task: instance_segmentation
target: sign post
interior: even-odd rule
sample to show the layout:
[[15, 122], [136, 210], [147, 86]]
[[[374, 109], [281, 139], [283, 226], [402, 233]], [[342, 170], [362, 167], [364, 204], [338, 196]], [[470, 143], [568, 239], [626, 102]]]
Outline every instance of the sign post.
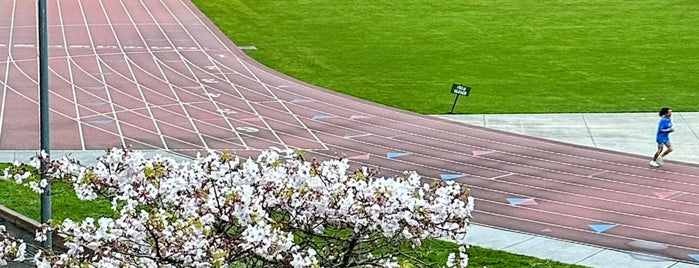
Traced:
[[456, 94], [456, 96], [450, 112], [447, 113], [452, 114], [453, 114], [453, 111], [460, 95], [468, 96], [470, 93], [471, 88], [462, 84], [458, 84], [454, 83], [451, 88], [451, 93]]
[[[39, 53], [39, 82], [40, 92], [39, 96], [40, 108], [40, 137], [41, 151], [46, 153], [49, 159], [45, 159], [41, 158], [41, 164], [40, 171], [42, 180], [46, 179], [46, 171], [48, 168], [50, 156], [49, 127], [49, 106], [48, 73], [48, 52], [47, 21], [47, 7], [46, 0], [38, 0], [38, 31]], [[41, 213], [40, 218], [42, 224], [47, 224], [51, 218], [51, 184], [49, 183], [45, 188], [41, 194], [40, 201], [40, 209]], [[47, 238], [43, 245], [46, 249], [51, 249], [52, 245], [52, 233], [47, 231]]]

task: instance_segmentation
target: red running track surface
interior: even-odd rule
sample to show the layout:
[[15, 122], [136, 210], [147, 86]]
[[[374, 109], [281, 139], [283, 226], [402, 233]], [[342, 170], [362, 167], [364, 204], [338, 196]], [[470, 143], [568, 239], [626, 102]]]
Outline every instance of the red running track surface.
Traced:
[[[258, 64], [245, 55], [187, 0], [124, 0], [120, 1], [48, 0], [51, 148], [63, 150], [101, 150], [113, 146], [131, 146], [136, 149], [161, 149], [189, 156], [209, 150], [229, 150], [243, 156], [251, 156], [268, 147], [304, 149], [319, 160], [346, 154], [355, 164], [379, 167], [385, 175], [394, 175], [406, 170], [415, 170], [427, 178], [453, 179], [469, 186], [477, 202], [474, 223], [624, 250], [641, 251], [690, 262], [699, 254], [699, 166], [669, 161], [661, 169], [650, 169], [645, 157], [567, 144], [457, 123], [394, 109], [339, 94], [298, 81]], [[0, 150], [36, 150], [39, 146], [36, 13], [35, 1], [3, 0], [0, 4], [0, 122]], [[652, 242], [653, 249], [635, 247], [645, 241]]]

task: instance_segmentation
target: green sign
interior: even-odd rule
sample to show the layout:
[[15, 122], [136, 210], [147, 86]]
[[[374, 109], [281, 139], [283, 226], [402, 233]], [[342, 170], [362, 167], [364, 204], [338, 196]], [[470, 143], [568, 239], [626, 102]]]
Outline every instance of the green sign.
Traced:
[[451, 88], [451, 93], [455, 94], [468, 96], [470, 92], [471, 88], [462, 84], [453, 84]]

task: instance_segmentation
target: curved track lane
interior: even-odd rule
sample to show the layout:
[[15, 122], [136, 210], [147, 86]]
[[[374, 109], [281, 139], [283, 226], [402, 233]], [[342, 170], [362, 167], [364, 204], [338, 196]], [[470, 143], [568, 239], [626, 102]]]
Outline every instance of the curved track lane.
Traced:
[[[425, 177], [456, 180], [469, 186], [477, 199], [475, 223], [619, 249], [647, 252], [690, 262], [699, 252], [699, 166], [670, 161], [660, 169], [649, 168], [645, 157], [567, 144], [457, 123], [398, 110], [342, 95], [295, 80], [259, 64], [248, 57], [222, 34], [188, 0], [48, 0], [51, 102], [51, 148], [65, 150], [100, 150], [112, 146], [128, 145], [138, 149], [161, 149], [190, 156], [208, 150], [229, 150], [243, 156], [251, 156], [267, 147], [302, 148], [320, 160], [346, 154], [356, 165], [378, 166], [388, 176], [407, 170], [416, 170]], [[33, 1], [0, 0], [0, 106], [0, 150], [36, 150], [39, 146], [36, 28], [36, 7]]]

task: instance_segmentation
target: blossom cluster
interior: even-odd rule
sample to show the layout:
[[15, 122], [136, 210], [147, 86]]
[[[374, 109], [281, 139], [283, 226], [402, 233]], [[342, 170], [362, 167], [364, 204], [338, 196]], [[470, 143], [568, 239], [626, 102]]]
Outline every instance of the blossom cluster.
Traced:
[[[349, 161], [343, 158], [320, 161], [304, 159], [301, 153], [290, 150], [264, 150], [255, 158], [244, 159], [226, 152], [213, 152], [189, 161], [179, 161], [158, 155], [148, 158], [144, 153], [121, 148], [111, 148], [101, 157], [97, 165], [88, 167], [66, 158], [46, 163], [48, 178], [70, 183], [80, 199], [108, 198], [115, 213], [115, 217], [77, 221], [68, 220], [42, 228], [44, 232], [50, 230], [62, 236], [66, 250], [62, 252], [46, 252], [34, 258], [38, 262], [61, 266], [116, 267], [226, 267], [237, 266], [324, 267], [328, 266], [349, 267], [379, 266], [395, 267], [403, 248], [417, 247], [425, 238], [439, 238], [460, 241], [467, 232], [474, 202], [467, 189], [458, 183], [441, 181], [427, 182], [415, 172], [406, 172], [400, 176], [382, 177], [374, 170], [367, 168], [351, 170]], [[29, 176], [21, 163], [16, 163], [4, 173], [6, 178], [25, 184], [40, 192], [49, 181], [27, 182]], [[0, 259], [18, 258], [23, 244], [10, 239], [4, 240], [0, 231]], [[468, 259], [462, 247], [446, 264], [450, 267], [466, 267]], [[45, 158], [31, 162], [37, 166]]]
[[0, 226], [0, 266], [7, 264], [7, 260], [18, 261], [24, 261], [26, 252], [26, 245], [20, 240], [13, 240], [4, 226]]

